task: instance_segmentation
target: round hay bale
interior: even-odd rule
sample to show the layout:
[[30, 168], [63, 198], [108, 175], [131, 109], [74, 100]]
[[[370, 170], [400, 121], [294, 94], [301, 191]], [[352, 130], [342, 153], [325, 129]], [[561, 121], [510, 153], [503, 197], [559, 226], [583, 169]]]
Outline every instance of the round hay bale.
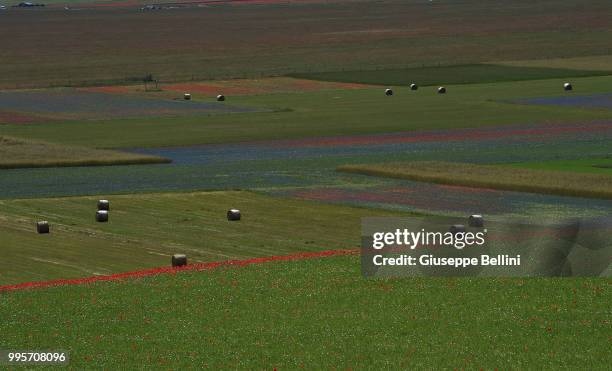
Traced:
[[230, 209], [227, 213], [227, 219], [230, 221], [237, 221], [241, 220], [241, 214], [240, 210], [236, 209]]
[[174, 254], [171, 261], [172, 263], [172, 267], [176, 267], [185, 266], [187, 265], [187, 258], [185, 254]]
[[184, 96], [184, 100], [191, 100], [191, 94], [187, 93], [185, 93]]
[[50, 229], [48, 221], [40, 221], [36, 223], [36, 225], [37, 233], [42, 234], [46, 234], [50, 233]]
[[567, 91], [572, 91], [573, 89], [573, 87], [571, 83], [567, 82], [564, 85], [564, 90]]
[[418, 85], [413, 83], [410, 85], [410, 89], [414, 91], [418, 90]]
[[481, 228], [484, 227], [484, 219], [482, 215], [476, 214], [475, 215], [471, 215], [468, 219], [469, 223], [467, 224], [471, 227]]
[[385, 95], [388, 96], [392, 96], [394, 94], [392, 89], [386, 89], [385, 91]]
[[222, 102], [223, 100], [224, 102], [226, 98], [225, 97], [225, 96], [220, 94], [221, 95], [217, 95], [216, 100]]
[[97, 204], [97, 209], [100, 211], [109, 211], [110, 209], [110, 204], [108, 200], [99, 200]]
[[446, 88], [442, 86], [438, 88], [438, 94], [445, 94], [446, 92]]
[[459, 224], [455, 224], [457, 225], [452, 225], [449, 230], [452, 234], [462, 233], [466, 231], [465, 225]]
[[96, 212], [96, 221], [99, 222], [108, 222], [108, 218], [109, 216], [108, 211], [104, 210], [100, 210]]

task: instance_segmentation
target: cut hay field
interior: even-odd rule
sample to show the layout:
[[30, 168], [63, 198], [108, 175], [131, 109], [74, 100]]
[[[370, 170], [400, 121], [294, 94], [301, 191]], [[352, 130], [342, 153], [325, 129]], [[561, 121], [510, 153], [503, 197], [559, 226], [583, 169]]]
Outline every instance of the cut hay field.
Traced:
[[[0, 232], [3, 255], [8, 258], [0, 261], [0, 285], [30, 281], [83, 277], [170, 265], [170, 257], [176, 253], [186, 253], [191, 263], [276, 255], [285, 255], [296, 252], [357, 248], [360, 244], [360, 222], [362, 216], [397, 216], [401, 213], [320, 204], [311, 202], [278, 198], [247, 192], [227, 192], [153, 194], [0, 201]], [[96, 201], [102, 197], [111, 201], [109, 223], [95, 223]], [[35, 221], [48, 220], [51, 226], [51, 233], [47, 235], [36, 234]], [[229, 222], [225, 217], [229, 208], [240, 208], [244, 218], [238, 222]]]
[[[156, 147], [197, 145], [203, 144], [303, 138], [321, 136], [337, 136], [423, 130], [492, 127], [500, 125], [544, 123], [555, 124], [612, 120], [612, 109], [587, 109], [580, 107], [513, 103], [519, 100], [547, 97], [580, 96], [607, 93], [612, 82], [612, 76], [573, 78], [575, 89], [572, 93], [564, 92], [562, 86], [564, 80], [560, 79], [463, 85], [447, 85], [448, 93], [440, 96], [433, 87], [411, 91], [406, 87], [398, 86], [393, 97], [386, 97], [382, 88], [328, 90], [290, 94], [270, 94], [228, 97], [227, 103], [255, 110], [272, 112], [222, 114], [199, 117], [195, 116], [104, 120], [83, 120], [23, 125], [0, 125], [0, 135], [44, 140], [73, 145], [91, 145], [93, 137], [97, 148]], [[111, 134], [119, 132], [120, 136]]]
[[542, 59], [609, 55], [612, 30], [608, 18], [612, 6], [608, 0], [544, 0], [535, 4], [521, 0], [497, 1], [495, 6], [477, 0], [442, 2], [387, 0], [381, 1], [274, 4], [254, 6], [230, 6], [198, 7], [149, 12], [141, 12], [138, 5], [123, 7], [100, 7], [67, 12], [60, 8], [40, 11], [9, 11], [1, 13], [3, 34], [17, 36], [0, 38], [0, 48], [3, 52], [0, 67], [0, 87], [7, 88], [112, 84], [141, 81], [149, 73], [165, 82], [247, 77], [276, 76], [291, 73], [368, 70], [375, 68], [397, 68], [465, 64], [505, 60]]
[[500, 189], [514, 191], [553, 194], [578, 197], [605, 198], [612, 199], [612, 174], [588, 173], [577, 174], [570, 171], [548, 171], [541, 169], [523, 169], [506, 166], [486, 165], [452, 162], [416, 161], [412, 162], [357, 165], [348, 165], [339, 167], [338, 171], [376, 176], [389, 177], [419, 181], [482, 188]]
[[70, 146], [31, 140], [26, 140], [0, 136], [0, 169], [36, 168], [53, 167], [99, 166], [146, 164], [155, 164], [170, 163], [171, 160], [156, 156], [109, 150], [103, 150], [77, 146]]
[[77, 369], [98, 368], [180, 368], [377, 369], [398, 368], [533, 369], [575, 369], [606, 370], [612, 359], [609, 351], [611, 284], [610, 279], [486, 279], [418, 278], [397, 280], [363, 279], [359, 271], [359, 256], [339, 256], [290, 262], [278, 262], [197, 272], [183, 272], [146, 278], [10, 292], [0, 295], [0, 329], [3, 347], [9, 349], [62, 349], [70, 353], [70, 367]]

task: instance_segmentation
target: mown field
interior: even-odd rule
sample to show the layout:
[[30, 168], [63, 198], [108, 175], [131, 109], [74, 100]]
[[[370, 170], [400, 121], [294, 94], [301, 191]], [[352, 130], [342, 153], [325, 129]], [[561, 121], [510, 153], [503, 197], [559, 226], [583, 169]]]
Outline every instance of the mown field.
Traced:
[[45, 142], [19, 139], [0, 136], [0, 169], [58, 167], [127, 165], [134, 164], [158, 164], [171, 162], [171, 160], [156, 156], [145, 155], [116, 151], [95, 149], [77, 146], [69, 146]]
[[564, 195], [578, 197], [605, 198], [612, 198], [612, 173], [602, 173], [592, 174], [584, 172], [578, 175], [570, 168], [563, 171], [549, 171], [544, 167], [523, 169], [516, 167], [448, 162], [439, 162], [429, 161], [421, 162], [415, 161], [413, 162], [372, 164], [360, 165], [348, 165], [339, 167], [338, 171], [377, 176], [397, 178], [436, 183], [481, 188]]
[[492, 369], [575, 369], [606, 370], [612, 359], [609, 351], [611, 284], [610, 279], [493, 279], [420, 278], [395, 280], [363, 279], [359, 273], [359, 257], [349, 256], [265, 264], [198, 272], [186, 272], [133, 280], [20, 291], [0, 295], [0, 330], [3, 334], [0, 344], [5, 349], [61, 349], [70, 353], [71, 368], [234, 368], [322, 369], [329, 368], [358, 369], [437, 368]]
[[[573, 123], [612, 119], [612, 111], [603, 109], [585, 109], [580, 107], [525, 104], [515, 104], [515, 100], [543, 97], [565, 96], [562, 86], [564, 79], [542, 80], [464, 85], [448, 85], [447, 95], [438, 95], [433, 87], [410, 91], [408, 87], [398, 86], [393, 97], [384, 96], [384, 88], [327, 90], [294, 94], [269, 94], [229, 97], [227, 103], [273, 112], [238, 113], [200, 117], [156, 118], [75, 121], [18, 125], [0, 125], [0, 135], [45, 140], [63, 144], [93, 146], [102, 148], [182, 146], [204, 144], [330, 136], [383, 133], [406, 131], [490, 127], [498, 125], [545, 123]], [[575, 88], [573, 95], [585, 95], [609, 92], [612, 76], [572, 78]], [[213, 101], [215, 96], [196, 96], [195, 101]]]
[[[227, 192], [126, 195], [105, 197], [111, 201], [110, 221], [106, 223], [95, 223], [96, 201], [105, 196], [0, 201], [0, 233], [3, 253], [9, 258], [0, 261], [0, 285], [37, 280], [83, 277], [170, 265], [170, 257], [176, 253], [186, 253], [192, 263], [288, 254], [294, 252], [357, 248], [360, 243], [360, 223], [363, 216], [396, 216], [400, 213], [327, 205], [304, 201], [277, 198], [248, 192]], [[35, 221], [48, 220], [52, 228], [49, 235], [36, 234]], [[243, 220], [236, 222], [227, 222], [226, 213], [231, 207], [242, 210]]]
[[332, 2], [258, 6], [223, 6], [142, 12], [136, 4], [132, 7], [98, 8], [67, 12], [60, 8], [40, 11], [11, 11], [0, 13], [4, 34], [13, 36], [1, 38], [0, 88], [57, 86], [141, 81], [149, 73], [165, 81], [252, 77], [310, 72], [370, 70], [381, 68], [395, 68], [465, 64], [494, 61], [609, 55], [612, 30], [607, 15], [612, 9], [610, 1], [548, 0], [534, 4], [520, 0], [487, 2], [472, 0], [459, 2], [386, 0], [367, 2]]

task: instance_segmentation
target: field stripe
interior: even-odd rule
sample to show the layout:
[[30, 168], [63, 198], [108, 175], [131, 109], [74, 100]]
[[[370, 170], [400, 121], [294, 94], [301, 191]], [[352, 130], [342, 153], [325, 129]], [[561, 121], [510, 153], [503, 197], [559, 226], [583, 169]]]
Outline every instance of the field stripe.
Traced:
[[162, 274], [166, 274], [187, 271], [191, 271], [210, 270], [225, 266], [234, 267], [239, 267], [276, 261], [290, 261], [326, 257], [344, 255], [358, 255], [360, 250], [329, 250], [318, 252], [308, 252], [282, 256], [275, 256], [255, 258], [244, 260], [234, 260], [215, 262], [194, 264], [181, 267], [161, 267], [145, 270], [128, 272], [110, 275], [95, 276], [76, 279], [63, 279], [47, 281], [28, 282], [12, 285], [0, 286], [0, 292], [13, 291], [27, 289], [69, 285], [78, 285], [92, 283], [100, 281], [112, 281], [133, 278], [137, 278]]

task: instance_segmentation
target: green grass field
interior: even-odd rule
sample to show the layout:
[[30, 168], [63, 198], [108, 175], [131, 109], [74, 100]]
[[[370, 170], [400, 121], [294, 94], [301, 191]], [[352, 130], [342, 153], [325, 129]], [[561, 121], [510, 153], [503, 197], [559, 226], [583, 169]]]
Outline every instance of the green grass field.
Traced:
[[79, 166], [105, 166], [116, 165], [169, 163], [170, 160], [159, 157], [117, 151], [94, 149], [77, 146], [69, 146], [45, 142], [19, 139], [0, 136], [0, 169], [56, 167]]
[[611, 361], [609, 304], [612, 299], [609, 279], [465, 279], [440, 278], [388, 280], [363, 279], [359, 273], [359, 257], [332, 257], [321, 259], [271, 263], [246, 267], [174, 274], [124, 281], [30, 290], [0, 295], [0, 346], [6, 349], [60, 349], [70, 352], [72, 369], [104, 368], [109, 369], [167, 368], [304, 369], [575, 369], [606, 370]]
[[[471, 128], [509, 124], [518, 124], [580, 122], [612, 119], [612, 111], [604, 109], [586, 109], [575, 107], [565, 107], [512, 104], [511, 100], [545, 96], [561, 96], [565, 94], [562, 89], [563, 79], [526, 81], [465, 85], [449, 85], [447, 95], [437, 95], [434, 88], [422, 88], [414, 93], [406, 88], [397, 90], [393, 97], [385, 97], [383, 89], [336, 90], [304, 93], [227, 97], [230, 102], [240, 105], [271, 109], [276, 112], [251, 113], [185, 118], [133, 119], [98, 121], [77, 121], [52, 124], [0, 125], [0, 135], [42, 140], [71, 145], [92, 146], [91, 138], [96, 138], [95, 147], [102, 148], [142, 147], [172, 146], [236, 142], [255, 140], [299, 138], [319, 136], [384, 133], [402, 131], [459, 128]], [[577, 87], [573, 94], [591, 94], [607, 92], [612, 81], [612, 76], [571, 79]], [[121, 132], [121, 136], [112, 134]]]
[[499, 165], [483, 165], [452, 162], [416, 161], [412, 162], [340, 166], [337, 171], [369, 175], [404, 179], [445, 184], [526, 192], [552, 194], [579, 197], [612, 198], [612, 173], [592, 173], [584, 172], [578, 175], [570, 170], [560, 171], [547, 171], [545, 167], [521, 169], [522, 168]]
[[[362, 216], [397, 216], [401, 213], [327, 205], [310, 202], [271, 197], [248, 192], [208, 192], [204, 193], [176, 193], [18, 200], [0, 200], [0, 231], [3, 253], [11, 258], [0, 261], [0, 285], [28, 281], [92, 276], [169, 265], [171, 256], [176, 253], [186, 253], [192, 263], [275, 255], [285, 255], [298, 251], [317, 251], [360, 247], [360, 221]], [[106, 223], [95, 223], [96, 201], [102, 198], [111, 199], [110, 221]], [[37, 235], [34, 222], [47, 219], [51, 225], [51, 234]], [[231, 223], [226, 220], [226, 213], [231, 207], [242, 210], [243, 220]]]

